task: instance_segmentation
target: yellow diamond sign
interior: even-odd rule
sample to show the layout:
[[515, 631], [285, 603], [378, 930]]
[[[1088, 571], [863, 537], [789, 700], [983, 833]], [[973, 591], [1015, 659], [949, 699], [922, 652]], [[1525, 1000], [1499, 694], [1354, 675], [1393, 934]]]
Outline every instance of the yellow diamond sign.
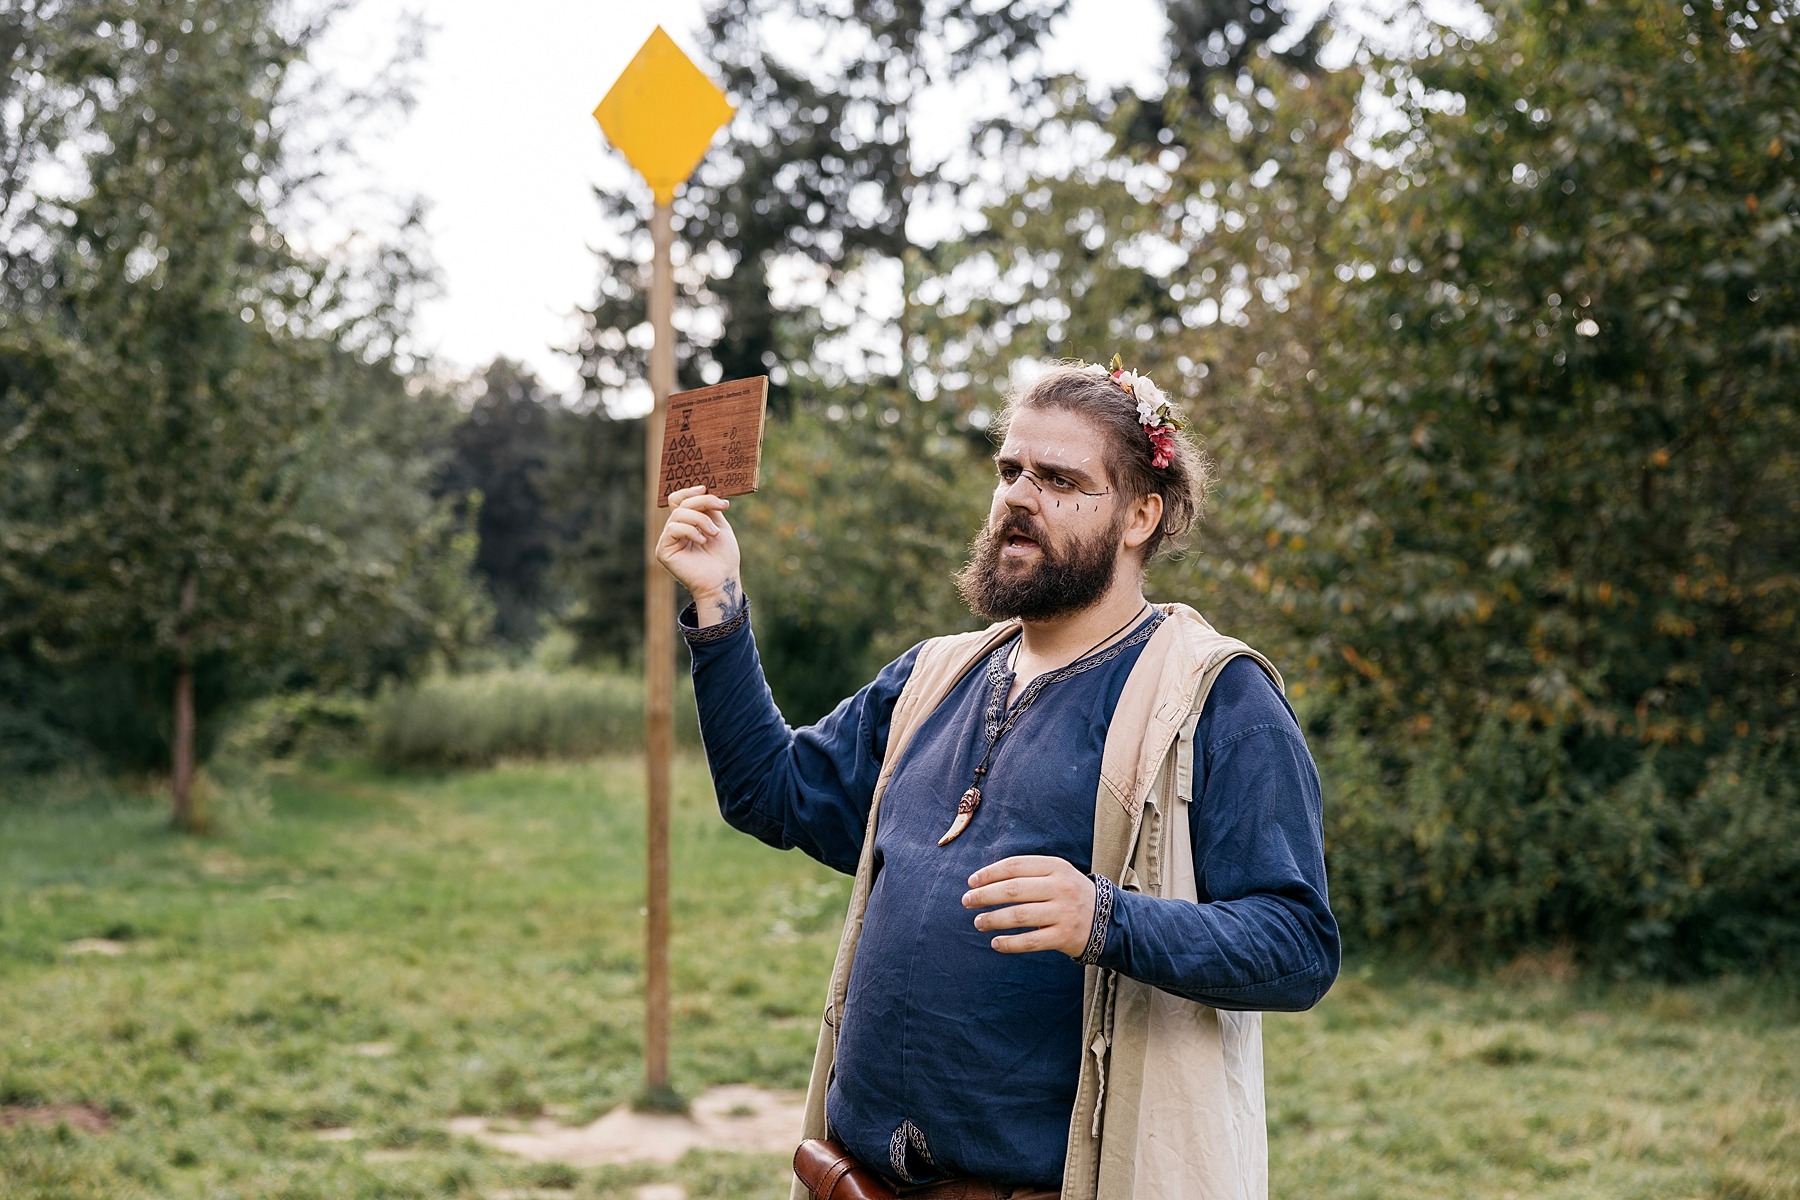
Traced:
[[669, 204], [676, 188], [685, 182], [705, 152], [715, 132], [735, 111], [726, 98], [658, 25], [593, 112], [604, 134], [650, 184], [658, 204]]

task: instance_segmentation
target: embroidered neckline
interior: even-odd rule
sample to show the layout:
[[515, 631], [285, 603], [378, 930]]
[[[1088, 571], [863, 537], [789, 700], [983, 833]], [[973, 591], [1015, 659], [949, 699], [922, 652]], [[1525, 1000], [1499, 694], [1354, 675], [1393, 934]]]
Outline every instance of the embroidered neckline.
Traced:
[[1000, 740], [1015, 726], [1045, 688], [1110, 662], [1127, 648], [1146, 640], [1166, 615], [1152, 606], [1144, 605], [1152, 611], [1136, 631], [1122, 640], [1099, 648], [1131, 626], [1129, 622], [1074, 662], [1038, 676], [1028, 684], [1016, 703], [1009, 707], [1005, 703], [1014, 675], [1005, 662], [1013, 646], [1012, 639], [995, 648], [988, 658], [987, 673], [991, 689], [985, 719], [986, 748], [978, 765], [974, 768], [972, 783], [959, 799], [953, 821], [937, 843], [941, 848], [956, 839], [969, 825], [982, 800], [982, 785]]
[[1162, 610], [1153, 608], [1152, 613], [1137, 630], [1125, 638], [1061, 668], [1039, 675], [1027, 686], [1009, 712], [1005, 701], [1014, 674], [1006, 664], [1017, 641], [1018, 634], [1001, 643], [987, 659], [987, 678], [990, 685], [990, 697], [986, 712], [986, 733], [990, 741], [996, 740], [1001, 723], [1010, 714], [1015, 721], [1045, 687], [1104, 665], [1132, 646], [1147, 640], [1166, 617]]

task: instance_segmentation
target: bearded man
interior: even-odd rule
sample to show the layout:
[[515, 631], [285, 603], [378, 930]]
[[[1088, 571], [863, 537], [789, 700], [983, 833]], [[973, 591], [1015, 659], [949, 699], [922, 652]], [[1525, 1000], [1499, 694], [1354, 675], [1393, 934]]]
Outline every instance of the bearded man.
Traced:
[[1259, 1011], [1308, 1009], [1336, 979], [1340, 939], [1327, 903], [1318, 777], [1273, 665], [1181, 604], [1150, 605], [1142, 594], [1146, 562], [1198, 518], [1210, 472], [1158, 389], [1115, 367], [1060, 366], [1014, 397], [1003, 414], [992, 508], [956, 584], [989, 629], [921, 642], [813, 727], [789, 729], [773, 704], [757, 659], [726, 501], [695, 488], [675, 493], [657, 556], [695, 598], [683, 615], [704, 741], [724, 819], [771, 845], [802, 850], [856, 880], [824, 1017], [794, 1195], [977, 1198], [1260, 1200], [1268, 1191]]

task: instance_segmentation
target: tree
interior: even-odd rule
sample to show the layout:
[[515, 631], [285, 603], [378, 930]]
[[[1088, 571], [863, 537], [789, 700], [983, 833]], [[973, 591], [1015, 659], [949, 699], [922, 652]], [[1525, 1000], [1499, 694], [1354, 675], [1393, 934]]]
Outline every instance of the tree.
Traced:
[[[1355, 105], [1354, 71], [1335, 81], [1316, 61], [1327, 26], [1295, 27], [1285, 5], [1274, 0], [1169, 0], [1164, 85], [1147, 96], [1128, 86], [1096, 97], [1080, 75], [1049, 81], [1046, 106], [1014, 132], [1013, 171], [977, 229], [937, 253], [935, 273], [924, 285], [931, 353], [948, 406], [986, 416], [1007, 387], [1013, 363], [1073, 357], [1105, 360], [1115, 352], [1162, 379], [1205, 377], [1209, 354], [1193, 354], [1187, 332], [1237, 315], [1256, 298], [1246, 281], [1283, 276], [1310, 253], [1311, 229], [1296, 228], [1296, 192], [1318, 183], [1325, 164], [1338, 151]], [[1307, 98], [1303, 113], [1276, 97]], [[1084, 156], [1070, 149], [1099, 144], [1104, 151]], [[1287, 214], [1269, 222], [1259, 214]]]
[[1336, 905], [1353, 932], [1474, 957], [1565, 940], [1614, 965], [1676, 972], [1800, 953], [1795, 705], [1796, 415], [1795, 168], [1800, 106], [1792, 6], [1608, 4], [1522, 0], [1495, 6], [1484, 36], [1431, 27], [1398, 59], [1364, 51], [1330, 72], [1261, 48], [1146, 124], [1127, 110], [1066, 113], [1113, 133], [1113, 154], [1029, 181], [993, 212], [984, 253], [998, 283], [970, 303], [969, 342], [1052, 355], [1120, 344], [1188, 400], [1223, 469], [1213, 517], [1192, 554], [1158, 569], [1160, 589], [1197, 597], [1217, 620], [1273, 651], [1323, 759]]
[[11, 301], [39, 293], [47, 243], [41, 232], [46, 215], [32, 181], [44, 162], [57, 154], [76, 118], [81, 96], [69, 79], [82, 73], [87, 41], [77, 19], [78, 5], [64, 0], [20, 0], [0, 16], [0, 172], [0, 284]]
[[[919, 294], [934, 249], [907, 221], [930, 197], [947, 197], [979, 170], [979, 155], [924, 162], [913, 133], [917, 104], [929, 86], [959, 85], [986, 71], [1007, 78], [1014, 101], [1037, 96], [1036, 46], [1067, 0], [972, 8], [931, 0], [872, 5], [835, 0], [722, 0], [709, 8], [701, 56], [720, 70], [739, 115], [674, 203], [682, 246], [675, 263], [686, 311], [678, 311], [678, 375], [682, 386], [768, 373], [775, 419], [767, 437], [764, 474], [773, 496], [748, 499], [739, 513], [754, 533], [775, 532], [773, 569], [751, 571], [771, 681], [792, 714], [812, 713], [902, 631], [919, 630], [916, 592], [943, 579], [890, 578], [911, 552], [881, 568], [874, 530], [889, 521], [905, 496], [907, 540], [926, 527], [942, 540], [917, 561], [953, 567], [974, 525], [946, 518], [966, 503], [921, 487], [927, 479], [963, 478], [975, 441], [918, 368], [929, 349], [929, 314]], [[639, 236], [628, 255], [602, 255], [598, 296], [579, 350], [586, 385], [604, 407], [629, 380], [643, 378], [646, 239]], [[625, 492], [602, 526], [613, 540], [584, 539], [583, 641], [600, 628], [637, 635], [616, 613], [642, 558], [637, 497]], [[601, 196], [615, 228], [641, 228], [646, 215], [636, 199]], [[856, 476], [856, 490], [809, 475], [821, 460]], [[874, 294], [868, 304], [817, 301], [841, 289]], [[991, 142], [1012, 136], [1004, 120], [978, 131]], [[788, 31], [799, 28], [817, 43], [797, 54]], [[779, 282], [784, 275], [806, 279], [799, 293]], [[831, 508], [816, 520], [802, 511], [808, 503]], [[617, 429], [596, 423], [589, 434], [610, 437]], [[869, 315], [891, 305], [899, 319]], [[858, 580], [869, 586], [835, 586], [831, 580]], [[804, 529], [807, 543], [786, 540]]]
[[445, 495], [480, 497], [474, 524], [479, 542], [474, 565], [495, 606], [494, 635], [505, 644], [528, 647], [540, 636], [542, 619], [560, 609], [551, 585], [550, 567], [560, 541], [567, 535], [561, 514], [553, 512], [545, 501], [543, 475], [556, 453], [562, 417], [557, 401], [525, 367], [502, 358], [491, 363], [474, 384], [474, 401], [449, 436], [449, 454], [438, 489]]
[[[922, 162], [913, 137], [915, 106], [928, 87], [956, 84], [983, 70], [999, 70], [1012, 80], [1017, 101], [1029, 101], [1039, 84], [1029, 68], [1040, 40], [1067, 0], [1043, 0], [977, 9], [940, 0], [912, 0], [872, 5], [836, 0], [719, 0], [708, 8], [701, 57], [723, 74], [725, 89], [739, 107], [726, 139], [712, 150], [674, 203], [681, 241], [691, 251], [685, 283], [693, 306], [707, 315], [683, 331], [679, 374], [686, 385], [770, 373], [774, 411], [785, 414], [788, 370], [816, 371], [819, 344], [843, 333], [856, 313], [833, 316], [807, 298], [778, 296], [770, 272], [781, 262], [814, 270], [828, 290], [859, 269], [915, 258], [927, 248], [908, 233], [907, 219], [929, 191], [956, 185], [945, 164]], [[644, 373], [644, 348], [625, 335], [645, 321], [647, 238], [635, 235], [629, 257], [601, 256], [600, 292], [579, 351], [588, 388], [607, 396]], [[599, 196], [615, 229], [643, 230], [648, 216], [640, 197], [603, 195]], [[796, 55], [789, 33], [804, 28], [812, 46]], [[904, 320], [899, 358], [908, 354]], [[881, 374], [905, 376], [897, 363]]]
[[445, 506], [428, 501], [429, 464], [415, 450], [433, 412], [409, 398], [392, 351], [413, 271], [402, 246], [361, 270], [302, 252], [285, 239], [275, 209], [297, 171], [280, 102], [284, 83], [321, 27], [275, 1], [157, 0], [127, 12], [65, 10], [66, 28], [93, 29], [78, 79], [96, 115], [84, 138], [86, 194], [63, 205], [63, 223], [47, 227], [51, 295], [4, 327], [6, 443], [11, 461], [0, 491], [1, 637], [28, 637], [36, 655], [70, 664], [111, 657], [169, 681], [174, 822], [187, 829], [205, 825], [194, 803], [196, 677], [225, 663], [343, 681], [394, 668], [432, 646], [453, 647], [481, 616], [462, 580], [471, 548]]
[[830, 406], [816, 404], [804, 399], [765, 448], [762, 490], [739, 501], [730, 514], [746, 547], [745, 585], [752, 602], [760, 652], [772, 692], [790, 722], [811, 722], [870, 680], [883, 665], [923, 638], [982, 624], [962, 603], [950, 579], [964, 561], [966, 546], [985, 519], [993, 475], [991, 464], [972, 451], [967, 439], [952, 431], [916, 430], [904, 437], [895, 430], [900, 410], [832, 414]]
[[[1397, 165], [1354, 199], [1347, 231], [1363, 252], [1330, 284], [1337, 307], [1316, 367], [1335, 414], [1327, 461], [1307, 444], [1279, 470], [1284, 483], [1312, 471], [1339, 483], [1327, 501], [1302, 487], [1265, 571], [1292, 603], [1292, 630], [1315, 654], [1334, 729], [1355, 737], [1389, 785], [1406, 785], [1382, 872], [1371, 861], [1366, 920], [1426, 925], [1467, 944], [1571, 937], [1605, 954], [1667, 969], [1755, 959], [1800, 949], [1800, 893], [1770, 880], [1796, 876], [1794, 773], [1800, 649], [1794, 634], [1800, 543], [1800, 391], [1797, 386], [1800, 67], [1794, 11], [1747, 2], [1689, 6], [1522, 0], [1497, 7], [1492, 41], [1444, 34], [1441, 51], [1389, 70], [1388, 100], [1406, 121], [1383, 145]], [[1504, 782], [1474, 765], [1504, 759]]]
[[554, 447], [542, 477], [543, 492], [561, 531], [550, 576], [560, 595], [574, 599], [558, 618], [575, 636], [577, 658], [628, 661], [641, 645], [644, 621], [644, 572], [645, 418], [615, 417], [602, 405], [585, 410], [563, 410], [556, 415]]

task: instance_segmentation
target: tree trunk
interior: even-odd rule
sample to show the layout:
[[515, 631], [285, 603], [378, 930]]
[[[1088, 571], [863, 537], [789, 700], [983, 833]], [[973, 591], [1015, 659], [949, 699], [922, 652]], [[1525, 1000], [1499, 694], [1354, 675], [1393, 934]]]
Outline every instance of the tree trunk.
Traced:
[[[193, 790], [195, 763], [194, 668], [189, 646], [189, 634], [184, 627], [178, 649], [179, 658], [175, 681], [171, 776], [173, 799], [172, 825], [179, 830], [187, 832], [202, 832], [206, 825]], [[197, 579], [190, 573], [183, 579], [179, 611], [185, 627], [197, 602]]]

